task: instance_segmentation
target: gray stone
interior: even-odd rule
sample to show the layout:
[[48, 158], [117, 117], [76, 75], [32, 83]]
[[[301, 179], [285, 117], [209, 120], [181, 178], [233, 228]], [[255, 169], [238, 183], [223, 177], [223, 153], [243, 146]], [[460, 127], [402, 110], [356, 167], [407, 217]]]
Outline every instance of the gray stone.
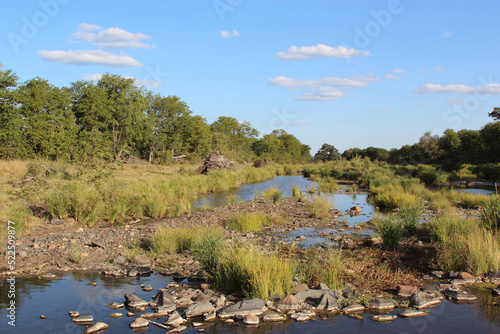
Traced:
[[277, 314], [273, 313], [275, 314], [268, 314], [264, 315], [263, 320], [265, 322], [271, 322], [282, 321], [286, 320], [286, 316], [285, 315]]
[[45, 279], [54, 279], [58, 277], [54, 274], [50, 273], [45, 273], [47, 274], [42, 274], [41, 277]]
[[173, 309], [175, 309], [176, 303], [174, 298], [169, 294], [167, 290], [160, 290], [158, 293], [153, 296], [149, 302], [149, 305], [154, 308], [158, 307], [165, 307], [169, 308], [173, 307]]
[[182, 332], [188, 329], [188, 327], [184, 325], [183, 325], [166, 332], [167, 334], [178, 333]]
[[211, 312], [203, 314], [204, 321], [206, 322], [211, 321], [215, 321], [216, 319], [216, 312], [214, 311], [215, 312]]
[[89, 334], [94, 333], [100, 331], [106, 330], [109, 326], [105, 323], [101, 322], [97, 322], [97, 323], [85, 329], [84, 334]]
[[364, 306], [357, 303], [354, 303], [350, 305], [343, 308], [342, 311], [347, 314], [348, 313], [360, 312], [364, 311], [365, 307]]
[[418, 290], [419, 289], [415, 286], [400, 285], [396, 287], [397, 292], [397, 296], [404, 297], [411, 297], [412, 294]]
[[412, 318], [417, 317], [424, 316], [428, 315], [428, 313], [423, 311], [410, 309], [406, 309], [408, 310], [405, 310], [398, 315], [403, 318]]
[[19, 251], [18, 256], [21, 258], [26, 258], [27, 256], [27, 252], [25, 251]]
[[397, 316], [395, 315], [373, 315], [371, 319], [375, 321], [382, 322], [388, 322], [393, 321], [397, 319]]
[[255, 314], [251, 313], [245, 315], [243, 319], [243, 323], [247, 325], [255, 325], [259, 324], [259, 319]]
[[118, 256], [113, 260], [114, 264], [118, 265], [122, 265], [126, 263], [127, 261], [126, 257], [124, 256]]
[[428, 294], [432, 296], [436, 296], [439, 295], [441, 290], [438, 284], [429, 284], [425, 286], [420, 288], [420, 291]]
[[337, 298], [331, 294], [327, 293], [325, 293], [320, 299], [318, 304], [315, 308], [327, 311], [335, 311], [339, 310], [339, 308], [337, 302]]
[[294, 294], [295, 294], [301, 291], [306, 291], [310, 289], [308, 288], [307, 284], [297, 284], [292, 287], [292, 289], [291, 293]]
[[81, 316], [73, 318], [72, 317], [72, 322], [77, 323], [92, 323], [93, 321], [93, 317], [90, 315], [86, 315], [88, 316]]
[[236, 316], [244, 316], [247, 314], [252, 313], [256, 315], [260, 315], [264, 313], [267, 309], [265, 302], [257, 298], [249, 300], [244, 300], [232, 305], [230, 305], [222, 309], [219, 313], [219, 318], [224, 319]]
[[395, 308], [395, 303], [391, 300], [384, 298], [374, 298], [370, 300], [368, 304], [368, 308], [378, 310], [385, 310]]
[[222, 295], [218, 297], [215, 302], [215, 306], [216, 310], [218, 310], [226, 306], [226, 304], [227, 298], [223, 295]]
[[316, 289], [325, 290], [329, 290], [329, 287], [324, 283], [319, 283], [317, 287], [316, 288]]
[[298, 307], [298, 299], [293, 295], [288, 295], [279, 301], [277, 307], [282, 310], [296, 310]]
[[145, 307], [149, 306], [149, 302], [146, 301], [132, 294], [125, 294], [124, 296], [126, 300], [126, 304], [130, 307], [136, 308]]
[[198, 295], [196, 298], [196, 302], [202, 302], [211, 301], [212, 297], [207, 294], [203, 294], [205, 293]]
[[139, 266], [150, 266], [151, 264], [151, 262], [147, 255], [136, 255], [130, 260], [131, 264]]
[[124, 307], [124, 304], [123, 303], [115, 302], [111, 302], [108, 304], [108, 308], [115, 309], [119, 309]]
[[205, 302], [197, 303], [190, 306], [185, 312], [186, 317], [189, 318], [194, 317], [201, 316], [205, 313], [207, 313], [215, 311], [214, 307], [210, 302], [206, 301]]
[[114, 318], [119, 318], [123, 317], [123, 314], [121, 313], [116, 312], [111, 314], [108, 316]]
[[72, 317], [72, 318], [77, 317], [79, 316], [79, 312], [75, 311], [71, 311], [67, 313]]
[[300, 291], [294, 295], [297, 298], [298, 302], [302, 302], [306, 301], [310, 299], [316, 300], [322, 297], [322, 296], [325, 292], [326, 291], [332, 291], [330, 290], [325, 290], [309, 289], [311, 290], [304, 291]]
[[150, 285], [145, 285], [141, 287], [143, 291], [149, 292], [153, 290], [152, 286]]
[[429, 273], [437, 278], [442, 278], [444, 277], [444, 273], [443, 271], [436, 270], [432, 271]]
[[440, 300], [427, 293], [423, 292], [419, 291], [421, 292], [415, 292], [410, 298], [410, 306], [419, 309], [425, 308], [436, 304], [440, 303]]
[[473, 295], [468, 293], [467, 292], [456, 289], [450, 288], [448, 288], [443, 291], [443, 295], [454, 301], [473, 301], [477, 299], [478, 298]]
[[164, 324], [173, 327], [178, 327], [186, 323], [186, 320], [182, 318], [178, 312], [174, 312], [171, 316], [162, 323]]
[[133, 267], [135, 268], [130, 269], [127, 274], [128, 277], [134, 277], [139, 275], [139, 272], [138, 267]]
[[129, 324], [129, 327], [133, 329], [137, 328], [141, 328], [148, 327], [149, 325], [149, 320], [148, 320], [144, 318], [137, 318]]
[[293, 314], [291, 316], [292, 319], [298, 322], [304, 322], [309, 320], [314, 317], [315, 317], [316, 314], [312, 311], [310, 310], [304, 310], [304, 311]]
[[342, 292], [343, 297], [347, 299], [356, 299], [358, 296], [359, 298], [359, 290], [357, 290], [355, 286], [347, 282], [346, 287]]

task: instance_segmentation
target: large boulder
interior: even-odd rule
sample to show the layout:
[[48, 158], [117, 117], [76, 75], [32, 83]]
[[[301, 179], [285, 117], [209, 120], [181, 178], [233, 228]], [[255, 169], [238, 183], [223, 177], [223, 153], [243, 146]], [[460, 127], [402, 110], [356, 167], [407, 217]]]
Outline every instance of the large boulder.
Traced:
[[258, 298], [256, 298], [249, 300], [245, 300], [235, 303], [237, 304], [230, 305], [220, 310], [219, 315], [220, 318], [223, 319], [229, 318], [237, 316], [244, 316], [250, 313], [252, 313], [256, 315], [260, 315], [264, 313], [267, 309], [265, 302]]
[[167, 290], [160, 290], [157, 294], [153, 296], [149, 302], [149, 305], [154, 308], [158, 308], [162, 307], [163, 309], [168, 308], [172, 308], [173, 311], [176, 307], [176, 303], [174, 298], [169, 294]]
[[468, 293], [467, 292], [456, 289], [450, 288], [448, 288], [443, 291], [443, 295], [450, 299], [450, 300], [457, 301], [473, 301], [477, 299], [478, 298], [473, 295]]
[[296, 310], [298, 307], [298, 299], [293, 295], [288, 295], [286, 296], [278, 302], [278, 308], [282, 310]]
[[199, 173], [205, 174], [212, 170], [224, 169], [233, 168], [233, 163], [231, 160], [227, 159], [221, 154], [218, 152], [213, 152], [215, 153], [211, 153], [205, 157], [203, 164], [198, 170]]
[[368, 304], [368, 308], [378, 310], [383, 310], [392, 309], [396, 307], [395, 303], [391, 300], [384, 298], [374, 298], [370, 300]]
[[205, 313], [207, 313], [215, 311], [215, 309], [213, 305], [209, 302], [208, 301], [204, 301], [204, 302], [197, 303], [192, 305], [188, 308], [186, 309], [185, 314], [187, 318], [201, 316]]
[[138, 297], [133, 294], [125, 294], [124, 296], [126, 301], [126, 305], [133, 308], [137, 308], [149, 306], [149, 302], [146, 301]]
[[425, 292], [419, 291], [421, 292], [415, 292], [410, 298], [410, 306], [419, 309], [426, 308], [433, 305], [440, 303], [439, 299]]

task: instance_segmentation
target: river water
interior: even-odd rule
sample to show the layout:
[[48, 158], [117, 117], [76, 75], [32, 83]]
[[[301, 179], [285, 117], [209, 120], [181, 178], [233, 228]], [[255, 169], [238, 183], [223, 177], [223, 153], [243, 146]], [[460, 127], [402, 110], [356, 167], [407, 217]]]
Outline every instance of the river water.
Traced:
[[[143, 292], [140, 284], [150, 284], [154, 290], [165, 287], [171, 281], [172, 277], [155, 274], [138, 278], [110, 278], [91, 272], [60, 273], [58, 278], [53, 280], [33, 278], [16, 280], [16, 327], [8, 325], [8, 282], [0, 281], [0, 333], [83, 333], [84, 327], [74, 324], [68, 314], [69, 310], [93, 315], [94, 323], [99, 321], [106, 322], [110, 328], [104, 333], [133, 333], [128, 324], [133, 320], [126, 316], [127, 310], [119, 310], [125, 317], [116, 319], [108, 316], [117, 311], [106, 308], [109, 302], [123, 302], [125, 293], [133, 293], [148, 301], [156, 292]], [[402, 333], [500, 333], [500, 297], [493, 297], [489, 288], [474, 288], [471, 292], [479, 298], [471, 304], [455, 304], [445, 300], [439, 305], [431, 310], [429, 316], [412, 319], [398, 319], [390, 323], [381, 323], [371, 320], [371, 313], [363, 313], [363, 320], [337, 315], [318, 316], [315, 320], [304, 323], [289, 321], [274, 323], [261, 323], [257, 328], [245, 326], [241, 324], [227, 324], [217, 321], [200, 327], [209, 333]], [[296, 183], [304, 192], [313, 184], [317, 189], [317, 184], [301, 176], [281, 176], [268, 181], [244, 186], [221, 193], [207, 195], [198, 199], [193, 205], [194, 210], [202, 205], [227, 205], [227, 195], [236, 195], [244, 201], [253, 199], [256, 188], [260, 193], [272, 186], [280, 188], [286, 197], [290, 197], [292, 186]], [[344, 212], [356, 204], [363, 209], [363, 215], [351, 217], [347, 215], [344, 222], [350, 226], [365, 222], [373, 218], [375, 207], [368, 202], [366, 193], [351, 194], [343, 192], [327, 195], [335, 208]], [[353, 229], [348, 229], [344, 232], [308, 228], [281, 235], [282, 239], [291, 239], [299, 235], [308, 235], [308, 245], [325, 242], [323, 233], [352, 233]], [[164, 329], [151, 325], [146, 333], [165, 333]], [[199, 328], [190, 328], [183, 333], [198, 333]], [[401, 311], [395, 310], [390, 313], [395, 314]], [[42, 314], [48, 319], [40, 319]], [[89, 284], [95, 281], [96, 287]], [[316, 195], [308, 194], [309, 198]]]

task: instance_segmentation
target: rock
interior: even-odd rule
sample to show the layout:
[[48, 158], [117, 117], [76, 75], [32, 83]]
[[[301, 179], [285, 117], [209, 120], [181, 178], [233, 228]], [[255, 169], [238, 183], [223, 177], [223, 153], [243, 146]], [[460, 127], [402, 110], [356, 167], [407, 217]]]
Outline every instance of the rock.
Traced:
[[364, 319], [363, 315], [355, 313], [350, 313], [346, 315], [349, 317], [352, 318], [359, 320], [363, 320]]
[[395, 303], [391, 300], [384, 298], [374, 298], [370, 300], [368, 304], [368, 308], [378, 310], [385, 310], [395, 308]]
[[450, 272], [447, 272], [445, 276], [448, 278], [452, 279], [457, 278], [458, 274], [457, 273], [453, 271], [448, 271]]
[[115, 318], [119, 318], [123, 317], [123, 314], [122, 313], [118, 313], [116, 312], [109, 315], [109, 317]]
[[154, 308], [158, 307], [171, 308], [172, 308], [173, 311], [176, 307], [176, 302], [174, 298], [169, 294], [167, 290], [160, 290], [158, 293], [153, 296], [149, 302], [149, 305]]
[[397, 319], [397, 316], [395, 315], [373, 315], [371, 319], [375, 321], [382, 322], [388, 322], [393, 321]]
[[302, 235], [298, 236], [293, 240], [298, 241], [305, 241], [306, 239], [306, 237]]
[[108, 304], [108, 308], [113, 309], [119, 309], [124, 307], [124, 304], [123, 303], [115, 302], [111, 302]]
[[454, 301], [473, 301], [477, 299], [478, 298], [473, 295], [468, 293], [467, 292], [456, 289], [450, 288], [448, 288], [443, 291], [443, 295]]
[[360, 312], [364, 311], [365, 309], [365, 307], [364, 306], [357, 303], [354, 303], [350, 305], [343, 308], [342, 311], [347, 314], [349, 313]]
[[329, 290], [329, 287], [324, 283], [319, 283], [317, 287], [316, 288], [316, 289], [325, 290]]
[[336, 297], [329, 293], [324, 293], [322, 297], [320, 299], [318, 304], [315, 308], [327, 311], [335, 311], [339, 310]]
[[441, 289], [439, 285], [437, 284], [429, 284], [425, 286], [420, 288], [420, 292], [424, 292], [432, 296], [438, 296], [440, 293]]
[[243, 319], [243, 323], [247, 325], [255, 325], [259, 324], [259, 319], [255, 314], [251, 313], [245, 315]]
[[185, 312], [186, 317], [189, 318], [194, 317], [201, 316], [205, 313], [207, 313], [215, 311], [214, 307], [210, 302], [206, 301], [205, 302], [197, 303], [190, 306]]
[[130, 269], [127, 274], [128, 277], [134, 277], [140, 274], [139, 273], [138, 267], [133, 267], [135, 268]]
[[271, 322], [282, 321], [286, 320], [286, 316], [285, 315], [277, 314], [273, 313], [275, 314], [268, 314], [264, 315], [263, 320], [265, 322]]
[[432, 271], [429, 273], [437, 278], [443, 278], [444, 276], [444, 272], [442, 271], [441, 271], [436, 270]]
[[415, 286], [399, 285], [398, 285], [396, 289], [397, 291], [397, 296], [409, 298], [407, 297], [411, 297], [412, 294], [418, 290], [419, 289]]
[[167, 334], [172, 333], [179, 333], [184, 331], [189, 328], [188, 327], [184, 325], [183, 325], [166, 332]]
[[174, 312], [171, 316], [162, 323], [164, 324], [173, 327], [178, 327], [182, 325], [187, 322], [186, 320], [182, 318], [178, 312]]
[[144, 318], [139, 318], [141, 317], [137, 318], [129, 324], [130, 328], [134, 329], [137, 328], [141, 328], [148, 327], [149, 325], [149, 320], [148, 320]]
[[256, 315], [260, 315], [264, 313], [267, 309], [265, 302], [257, 298], [249, 300], [245, 300], [235, 303], [237, 304], [230, 305], [222, 309], [219, 313], [219, 318], [224, 319], [236, 316], [244, 316], [247, 314], [252, 313]]
[[131, 264], [139, 266], [150, 266], [151, 264], [151, 262], [147, 255], [143, 255], [136, 255], [130, 260]]
[[146, 301], [132, 294], [125, 294], [124, 296], [126, 300], [126, 304], [130, 307], [135, 308], [145, 307], [149, 306], [149, 302]]
[[475, 282], [476, 278], [476, 277], [466, 272], [460, 272], [459, 274], [458, 272], [457, 278], [465, 280], [474, 280]]
[[155, 319], [168, 316], [170, 314], [171, 310], [163, 311], [159, 309], [158, 308], [158, 312], [152, 312], [144, 313], [139, 316], [140, 317], [147, 319]]
[[492, 293], [497, 296], [500, 296], [500, 285], [498, 286], [497, 287], [492, 289]]
[[72, 322], [77, 323], [92, 323], [93, 321], [93, 317], [90, 315], [86, 315], [88, 316], [81, 316], [73, 318], [72, 317]]
[[40, 319], [47, 319], [47, 316], [43, 315], [40, 315]]
[[313, 299], [315, 300], [321, 298], [322, 294], [323, 296], [324, 291], [315, 289], [310, 289], [306, 291], [300, 291], [294, 295], [297, 298], [298, 302], [302, 302], [307, 300], [309, 299]]
[[211, 321], [215, 321], [216, 319], [216, 312], [214, 311], [215, 312], [211, 312], [203, 314], [204, 321], [206, 322]]
[[196, 297], [196, 302], [206, 302], [211, 300], [212, 298], [212, 297], [206, 294], [201, 294]]
[[406, 309], [408, 310], [405, 310], [398, 315], [403, 318], [412, 318], [417, 317], [424, 316], [428, 315], [428, 313], [423, 311], [410, 309]]
[[346, 287], [342, 292], [342, 295], [344, 298], [352, 300], [358, 298], [359, 296], [359, 290], [357, 290], [355, 286], [347, 282]]
[[298, 306], [298, 299], [293, 295], [288, 295], [279, 301], [277, 307], [282, 310], [296, 310]]
[[421, 292], [415, 292], [410, 298], [410, 307], [414, 307], [418, 309], [426, 308], [433, 305], [440, 303], [440, 300], [425, 292], [419, 291]]
[[43, 274], [42, 273], [41, 278], [48, 279], [55, 279], [58, 277], [55, 274], [51, 273], [45, 273], [47, 274]]
[[27, 256], [27, 252], [25, 251], [19, 251], [18, 256], [21, 258], [26, 258]]
[[350, 211], [357, 213], [361, 213], [362, 211], [362, 209], [358, 206], [354, 206], [350, 208]]
[[292, 314], [291, 318], [296, 321], [299, 322], [304, 322], [309, 320], [314, 317], [315, 317], [316, 314], [313, 311], [309, 310], [305, 310], [305, 311]]
[[126, 257], [124, 256], [117, 256], [117, 257], [113, 259], [114, 264], [119, 265], [124, 265], [127, 261]]
[[69, 313], [68, 311], [69, 316], [73, 318], [76, 317], [80, 316], [79, 315], [79, 312], [75, 311], [70, 311]]
[[216, 310], [218, 310], [226, 306], [226, 304], [227, 298], [223, 295], [222, 295], [218, 297], [215, 302], [215, 306]]
[[307, 284], [297, 284], [292, 287], [291, 295], [292, 293], [293, 295], [301, 291], [306, 291], [310, 289], [308, 288]]
[[144, 285], [146, 286], [142, 286], [142, 290], [148, 292], [152, 291], [154, 289], [150, 286], [152, 285]]
[[97, 332], [106, 330], [109, 326], [105, 323], [101, 322], [98, 322], [84, 330], [84, 334], [89, 334]]

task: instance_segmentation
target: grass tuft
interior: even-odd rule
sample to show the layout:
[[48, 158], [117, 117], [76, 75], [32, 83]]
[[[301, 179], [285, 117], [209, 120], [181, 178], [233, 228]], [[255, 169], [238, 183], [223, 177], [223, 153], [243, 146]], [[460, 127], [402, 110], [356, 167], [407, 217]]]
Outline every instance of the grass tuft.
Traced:
[[332, 210], [333, 206], [331, 202], [325, 197], [320, 197], [313, 198], [313, 200], [308, 207], [307, 210], [310, 214], [312, 218], [322, 219], [327, 218], [330, 214]]

